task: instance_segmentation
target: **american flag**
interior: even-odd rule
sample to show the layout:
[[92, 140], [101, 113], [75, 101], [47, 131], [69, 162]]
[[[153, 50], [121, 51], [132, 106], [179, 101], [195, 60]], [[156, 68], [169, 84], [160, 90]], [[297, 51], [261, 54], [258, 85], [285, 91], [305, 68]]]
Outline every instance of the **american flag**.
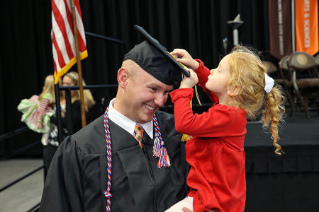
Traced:
[[[52, 0], [52, 35], [53, 55], [55, 71], [55, 84], [58, 83], [58, 79], [66, 73], [76, 62], [76, 56], [75, 41], [73, 27], [72, 9], [71, 0]], [[74, 0], [76, 17], [77, 25], [77, 30], [79, 45], [79, 51], [81, 60], [88, 57], [86, 46], [85, 34], [82, 20], [82, 16], [80, 7], [79, 0]]]

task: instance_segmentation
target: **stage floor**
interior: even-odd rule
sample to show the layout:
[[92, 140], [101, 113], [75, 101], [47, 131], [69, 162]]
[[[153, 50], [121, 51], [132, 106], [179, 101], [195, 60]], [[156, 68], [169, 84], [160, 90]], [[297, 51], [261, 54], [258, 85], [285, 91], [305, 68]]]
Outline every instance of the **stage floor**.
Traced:
[[[277, 143], [283, 146], [300, 145], [319, 145], [319, 116], [318, 112], [310, 112], [311, 117], [310, 119], [306, 118], [305, 114], [300, 112], [295, 114], [291, 117], [287, 116], [285, 119], [285, 123], [278, 128], [280, 140]], [[248, 122], [247, 127], [247, 133], [245, 139], [245, 147], [253, 147], [272, 146], [272, 141], [270, 132], [267, 130], [263, 131], [261, 121], [257, 121], [255, 122]]]
[[[0, 193], [0, 212], [24, 212], [28, 211], [40, 202], [44, 183], [44, 179], [43, 168], [14, 185], [8, 188]], [[43, 159], [13, 159], [11, 160], [0, 161], [0, 189], [12, 182], [18, 179], [24, 175], [30, 172], [43, 165]]]
[[246, 208], [245, 212], [271, 212], [297, 212], [301, 211], [314, 212], [319, 212], [319, 206], [318, 198], [319, 194], [319, 114], [316, 112], [311, 112], [311, 119], [307, 119], [304, 113], [296, 113], [291, 117], [286, 117], [286, 123], [278, 129], [280, 138], [278, 142], [285, 153], [281, 156], [275, 155], [271, 135], [268, 130], [262, 131], [262, 122], [251, 122], [247, 124], [247, 132], [245, 142], [246, 164], [246, 179], [247, 191]]

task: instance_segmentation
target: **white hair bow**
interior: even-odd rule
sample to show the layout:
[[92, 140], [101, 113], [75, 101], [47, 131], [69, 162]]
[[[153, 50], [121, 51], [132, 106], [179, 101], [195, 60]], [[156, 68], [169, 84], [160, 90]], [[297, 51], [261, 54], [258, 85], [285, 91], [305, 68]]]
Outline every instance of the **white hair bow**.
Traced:
[[264, 91], [265, 89], [266, 93], [269, 93], [272, 89], [274, 85], [274, 79], [268, 76], [267, 73], [263, 73], [265, 74], [265, 84]]

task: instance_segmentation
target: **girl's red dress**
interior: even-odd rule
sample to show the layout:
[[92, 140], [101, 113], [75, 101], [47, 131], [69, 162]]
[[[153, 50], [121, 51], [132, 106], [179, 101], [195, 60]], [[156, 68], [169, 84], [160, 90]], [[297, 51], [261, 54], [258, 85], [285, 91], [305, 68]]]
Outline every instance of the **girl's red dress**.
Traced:
[[186, 158], [191, 167], [187, 180], [187, 183], [191, 190], [188, 195], [194, 198], [193, 206], [195, 212], [208, 211], [212, 209], [223, 212], [240, 212], [244, 211], [246, 196], [245, 167], [245, 163], [244, 140], [246, 132], [246, 112], [239, 108], [228, 106], [218, 104], [218, 98], [216, 95], [205, 88], [210, 72], [199, 59], [200, 65], [195, 71], [199, 79], [199, 84], [210, 97], [214, 103], [208, 111], [201, 114], [194, 114], [190, 106], [190, 102], [193, 97], [193, 89], [190, 88], [178, 89], [170, 93], [174, 105], [174, 109], [176, 130], [182, 133], [190, 135], [195, 138], [186, 142]]

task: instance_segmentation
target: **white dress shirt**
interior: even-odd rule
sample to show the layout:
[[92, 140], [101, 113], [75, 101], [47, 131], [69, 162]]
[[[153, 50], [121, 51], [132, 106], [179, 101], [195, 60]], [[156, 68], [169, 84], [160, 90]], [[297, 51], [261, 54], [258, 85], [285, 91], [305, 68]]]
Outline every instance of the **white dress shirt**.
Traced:
[[[116, 98], [115, 98], [110, 101], [108, 113], [109, 119], [113, 121], [116, 124], [125, 130], [133, 136], [134, 136], [135, 124], [136, 126], [137, 122], [133, 121], [119, 112], [113, 108]], [[144, 131], [148, 134], [151, 139], [153, 139], [153, 119], [152, 121], [142, 124], [138, 123], [144, 128]]]

